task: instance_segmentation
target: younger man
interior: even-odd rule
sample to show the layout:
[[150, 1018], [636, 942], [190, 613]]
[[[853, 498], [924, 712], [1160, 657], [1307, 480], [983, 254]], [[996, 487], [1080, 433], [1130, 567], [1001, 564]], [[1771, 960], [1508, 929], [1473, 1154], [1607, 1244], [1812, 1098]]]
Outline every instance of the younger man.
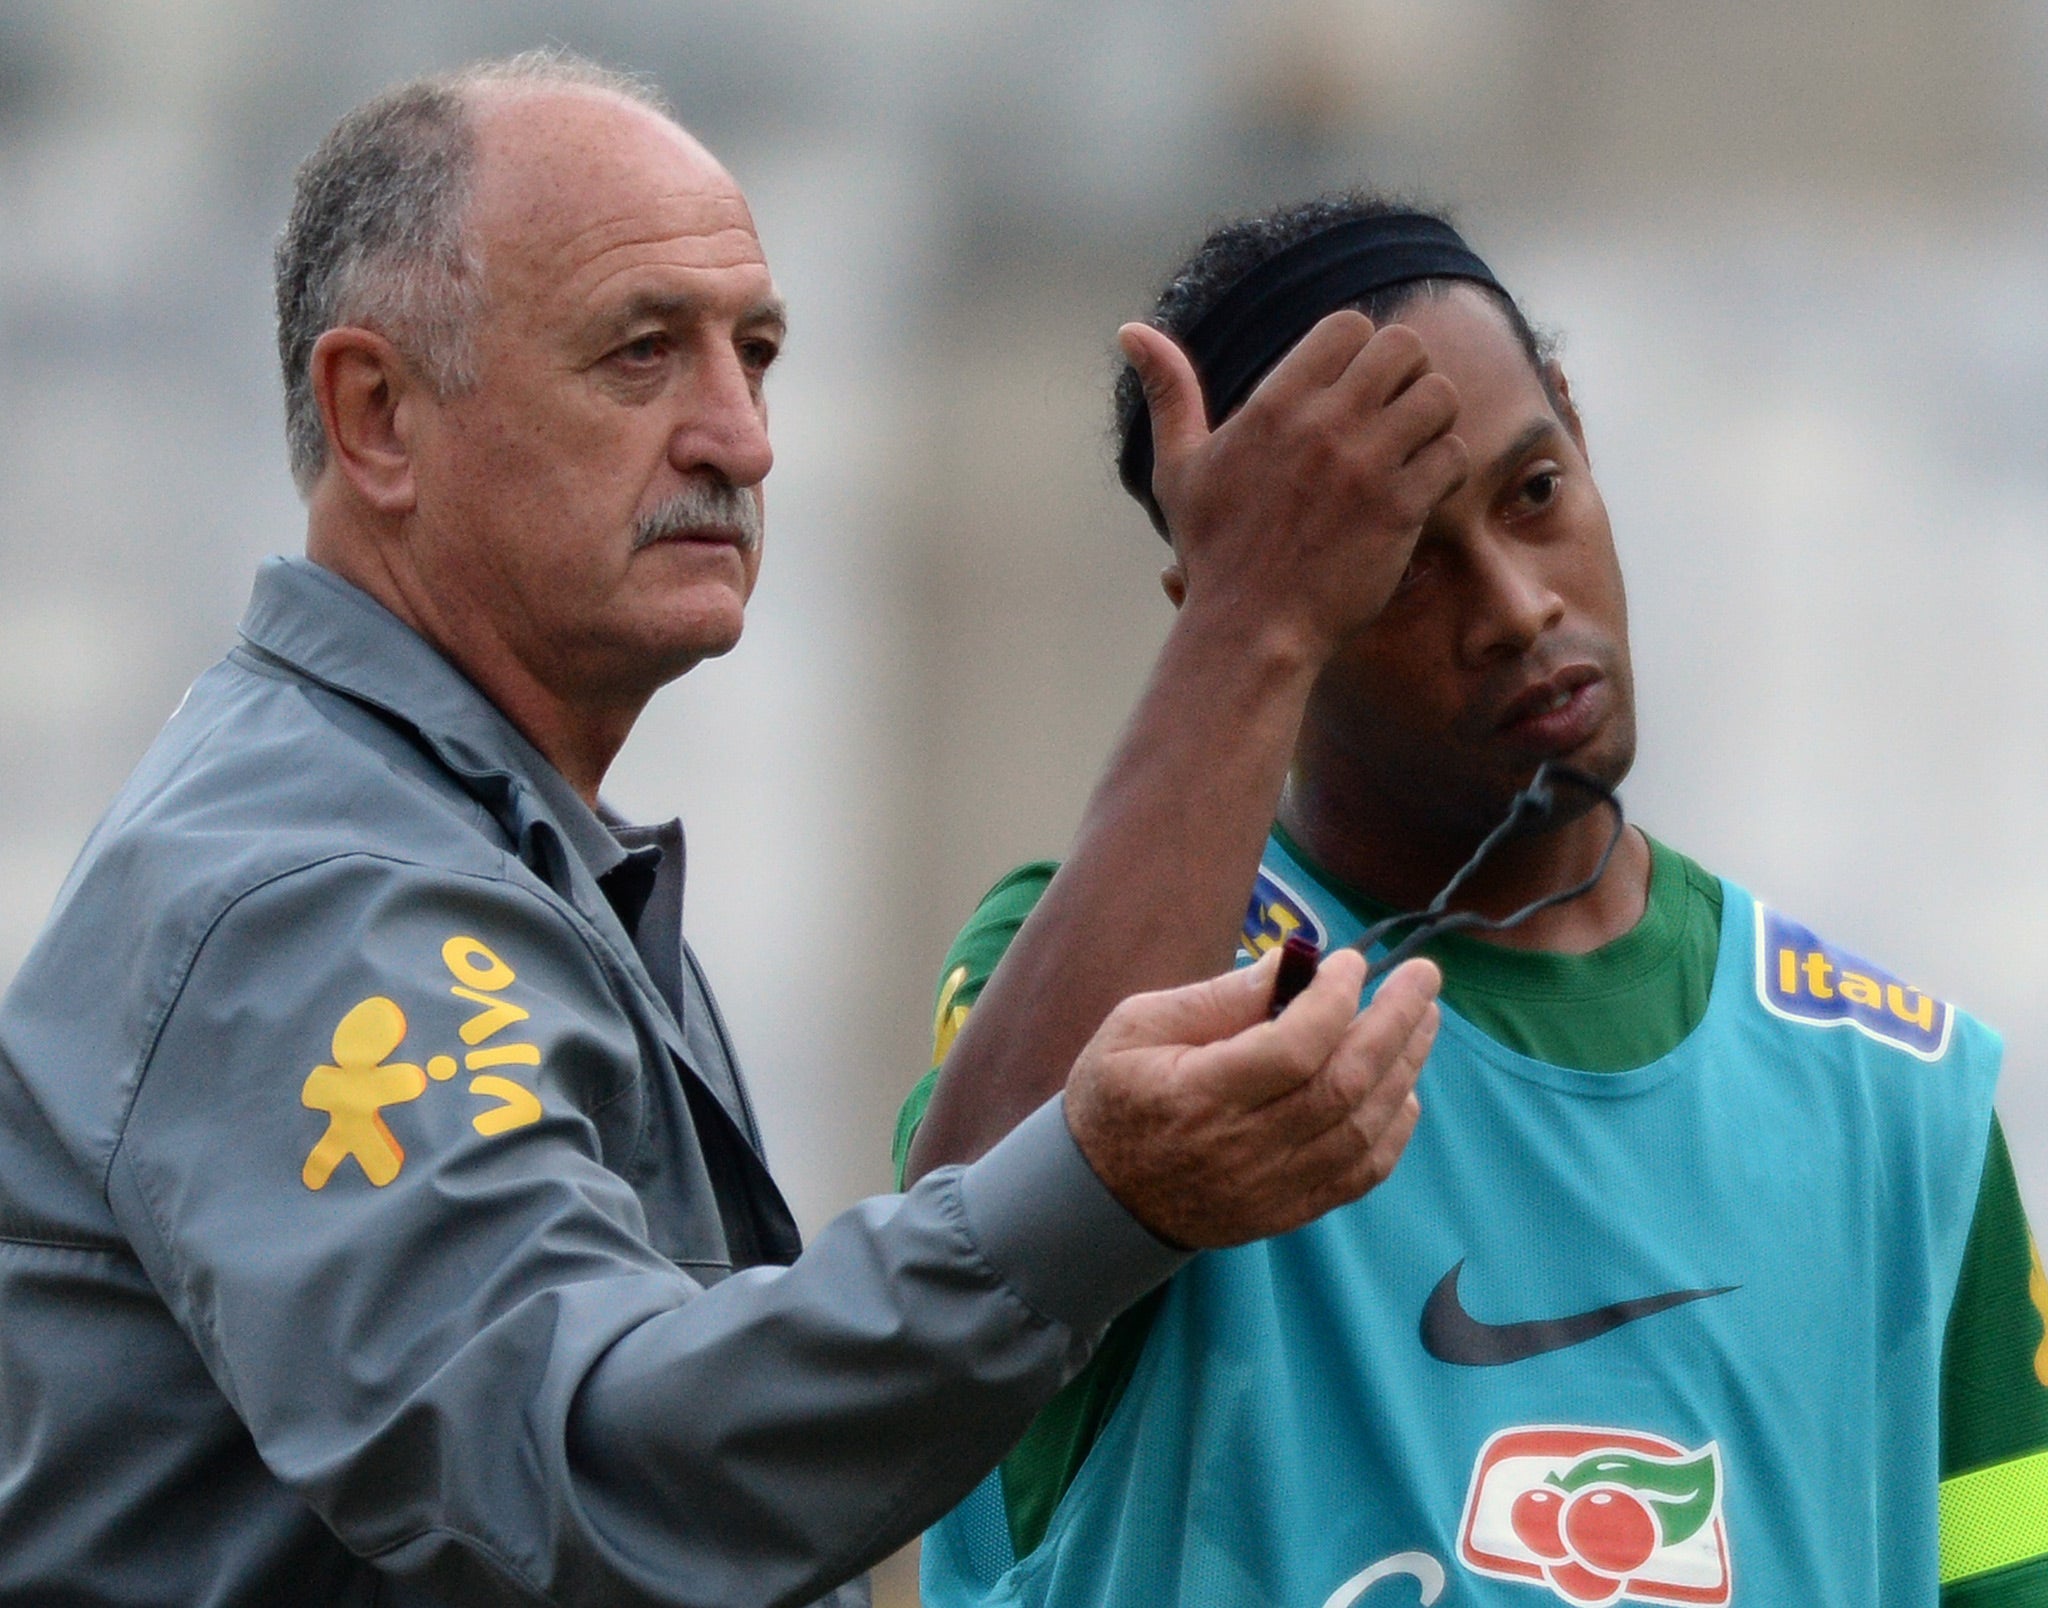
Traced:
[[[957, 941], [941, 981], [934, 1072], [906, 1107], [900, 1151], [910, 1175], [979, 1153], [1048, 1092], [1041, 1079], [1123, 991], [1197, 975], [1233, 937], [1254, 955], [1299, 932], [1330, 950], [1390, 913], [1426, 906], [1548, 761], [1598, 784], [1555, 786], [1550, 814], [1489, 852], [1455, 902], [1497, 919], [1586, 881], [1589, 890], [1496, 933], [1436, 940], [1446, 1011], [1419, 1093], [1426, 1112], [1395, 1175], [1365, 1200], [1281, 1238], [1200, 1257], [1127, 1317], [1001, 1469], [926, 1539], [928, 1602], [1349, 1605], [1391, 1578], [1459, 1603], [1729, 1602], [1858, 1604], [2048, 1604], [2048, 1300], [1991, 1105], [1999, 1041], [1964, 1014], [1822, 940], [1599, 807], [1632, 763], [1635, 735], [1623, 583], [1566, 378], [1488, 269], [1442, 220], [1354, 198], [1285, 209], [1213, 233], [1162, 294], [1152, 327], [1125, 329], [1124, 480], [1176, 547], [1165, 587], [1183, 611], [1228, 609], [1179, 533], [1218, 498], [1226, 438], [1251, 477], [1304, 384], [1370, 398], [1360, 448], [1426, 384], [1451, 383], [1467, 474], [1444, 496], [1386, 524], [1384, 603], [1361, 629], [1246, 645], [1267, 674], [1257, 708], [1214, 718], [1197, 695], [1204, 665], [1161, 665], [1061, 867], [1027, 866], [997, 885]], [[1327, 364], [1317, 348], [1334, 321], [1363, 316], [1382, 326], [1355, 362]], [[1274, 525], [1272, 564], [1292, 562], [1291, 529]]]

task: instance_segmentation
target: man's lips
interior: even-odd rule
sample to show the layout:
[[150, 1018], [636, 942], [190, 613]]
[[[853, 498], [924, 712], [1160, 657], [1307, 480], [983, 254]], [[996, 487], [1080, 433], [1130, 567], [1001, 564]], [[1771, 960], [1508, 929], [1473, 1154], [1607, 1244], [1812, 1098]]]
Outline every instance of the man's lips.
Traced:
[[746, 533], [734, 527], [716, 526], [701, 526], [665, 531], [644, 544], [649, 546], [679, 544], [730, 548], [744, 552], [752, 545]]
[[1545, 754], [1566, 754], [1592, 737], [1606, 718], [1611, 700], [1605, 678], [1593, 665], [1568, 666], [1517, 693], [1504, 707], [1494, 729], [1520, 746]]

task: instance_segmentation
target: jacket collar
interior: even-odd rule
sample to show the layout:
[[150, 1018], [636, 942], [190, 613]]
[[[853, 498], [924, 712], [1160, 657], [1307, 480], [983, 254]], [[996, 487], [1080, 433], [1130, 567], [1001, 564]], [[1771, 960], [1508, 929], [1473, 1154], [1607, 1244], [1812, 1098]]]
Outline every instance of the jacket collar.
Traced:
[[544, 847], [531, 841], [535, 820], [545, 818], [595, 880], [606, 877], [628, 854], [560, 773], [446, 657], [367, 593], [306, 558], [273, 556], [260, 567], [240, 632], [252, 646], [325, 686], [382, 711], [411, 729], [502, 823], [527, 861], [544, 874], [551, 870], [528, 858], [529, 849], [545, 855]]

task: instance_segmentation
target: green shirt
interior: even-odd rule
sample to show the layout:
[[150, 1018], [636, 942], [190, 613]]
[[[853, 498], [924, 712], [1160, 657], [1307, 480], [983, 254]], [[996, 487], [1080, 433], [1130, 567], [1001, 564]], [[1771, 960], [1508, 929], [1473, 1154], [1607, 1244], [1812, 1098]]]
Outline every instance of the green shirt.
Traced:
[[[1423, 950], [1443, 968], [1443, 1002], [1498, 1042], [1532, 1058], [1587, 1071], [1622, 1071], [1656, 1060], [1678, 1045], [1705, 1013], [1719, 947], [1721, 883], [1690, 860], [1651, 839], [1651, 882], [1645, 915], [1629, 932], [1585, 955], [1511, 949], [1457, 933], [1437, 939]], [[2028, 1561], [1944, 1587], [1943, 1608], [2048, 1608], [2048, 1285], [2035, 1254], [2003, 1135], [1994, 1120], [1974, 1222], [1948, 1328], [1942, 1394], [1943, 1523], [1948, 1538], [1950, 1477], [1996, 1466], [2023, 1468], [2036, 1475], [2041, 1544]], [[1044, 1409], [1002, 1467], [1001, 1478], [1015, 1553], [1021, 1558], [1034, 1549], [1135, 1369], [1160, 1298], [1156, 1292], [1114, 1322], [1091, 1364]], [[932, 1070], [914, 1087], [900, 1114], [894, 1151], [900, 1178], [909, 1143], [929, 1104], [940, 1064], [983, 986], [1057, 868], [1042, 860], [1017, 868], [991, 888], [946, 955], [938, 996]], [[1318, 878], [1367, 923], [1393, 911], [1337, 883], [1317, 868]], [[1275, 828], [1288, 852], [1313, 867], [1303, 848]], [[2044, 1453], [2041, 1464], [2012, 1462]]]

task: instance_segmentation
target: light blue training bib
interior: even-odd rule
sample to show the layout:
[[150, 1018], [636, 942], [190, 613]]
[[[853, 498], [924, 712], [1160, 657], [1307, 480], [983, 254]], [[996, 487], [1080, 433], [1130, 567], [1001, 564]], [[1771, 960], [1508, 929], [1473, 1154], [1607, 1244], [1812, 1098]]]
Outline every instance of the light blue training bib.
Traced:
[[[1054, 1608], [1399, 1608], [1609, 1603], [1933, 1605], [1936, 1601], [1939, 1378], [1943, 1337], [1980, 1182], [2000, 1052], [1996, 1034], [1948, 1005], [1837, 949], [1725, 884], [1721, 947], [1706, 1016], [1672, 1054], [1631, 1072], [1588, 1073], [1542, 1064], [1499, 1046], [1449, 1010], [1421, 1084], [1422, 1120], [1392, 1178], [1364, 1200], [1284, 1237], [1197, 1258], [1172, 1283], [1127, 1390], [1033, 1554], [1013, 1559], [997, 1475], [926, 1535], [922, 1587], [930, 1608], [1042, 1604]], [[1327, 949], [1356, 937], [1360, 924], [1276, 842], [1269, 843], [1245, 935], [1254, 950], [1303, 929]]]

